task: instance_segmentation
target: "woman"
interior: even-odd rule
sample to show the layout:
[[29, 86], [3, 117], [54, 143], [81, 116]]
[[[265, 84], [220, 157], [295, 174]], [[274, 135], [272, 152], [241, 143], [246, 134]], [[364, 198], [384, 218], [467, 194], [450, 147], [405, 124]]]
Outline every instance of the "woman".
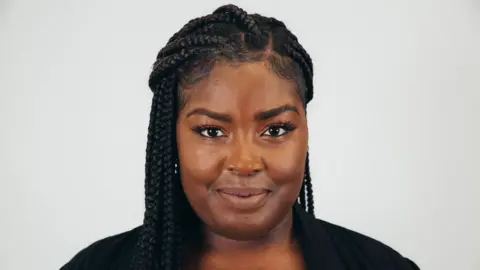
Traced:
[[219, 8], [210, 15], [192, 20], [170, 39], [167, 45], [159, 53], [149, 80], [149, 85], [154, 93], [148, 134], [145, 189], [146, 207], [143, 225], [128, 232], [98, 241], [77, 254], [63, 269], [286, 269], [361, 269], [396, 270], [419, 269], [415, 264], [388, 247], [370, 238], [315, 218], [308, 158], [308, 134], [305, 105], [313, 98], [312, 61], [297, 39], [280, 21], [255, 14], [249, 14], [232, 4]]

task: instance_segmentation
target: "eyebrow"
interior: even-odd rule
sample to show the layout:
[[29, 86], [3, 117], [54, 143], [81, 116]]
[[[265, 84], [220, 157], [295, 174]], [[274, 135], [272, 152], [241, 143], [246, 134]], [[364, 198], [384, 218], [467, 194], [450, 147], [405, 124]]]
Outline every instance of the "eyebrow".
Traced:
[[187, 115], [187, 117], [189, 117], [196, 114], [201, 115], [203, 115], [216, 120], [223, 122], [232, 122], [232, 118], [230, 115], [214, 112], [204, 108], [198, 108], [191, 110]]
[[299, 112], [296, 106], [288, 105], [284, 105], [278, 107], [267, 110], [262, 112], [256, 113], [254, 118], [259, 121], [261, 121], [269, 119], [279, 115], [283, 113], [288, 111], [292, 111], [298, 114], [299, 114]]
[[[281, 106], [264, 111], [256, 113], [254, 117], [255, 120], [260, 121], [266, 120], [272, 118], [281, 114], [288, 111], [291, 111], [300, 114], [296, 106], [288, 105], [283, 105]], [[231, 116], [227, 114], [224, 114], [212, 111], [205, 108], [196, 108], [187, 113], [187, 117], [197, 114], [206, 116], [213, 119], [224, 122], [232, 122], [233, 120]]]

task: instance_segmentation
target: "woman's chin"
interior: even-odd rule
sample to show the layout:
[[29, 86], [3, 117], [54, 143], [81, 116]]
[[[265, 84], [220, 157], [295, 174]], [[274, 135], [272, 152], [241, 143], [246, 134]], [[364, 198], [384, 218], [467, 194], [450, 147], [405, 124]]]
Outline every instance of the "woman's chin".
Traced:
[[241, 241], [247, 241], [258, 240], [268, 236], [279, 224], [282, 220], [276, 220], [273, 216], [260, 212], [239, 215], [238, 213], [226, 214], [217, 216], [214, 222], [209, 226], [209, 230], [218, 235], [232, 240]]
[[215, 228], [210, 228], [210, 230], [218, 236], [220, 236], [223, 238], [236, 241], [256, 241], [260, 239], [264, 238], [268, 236], [270, 231], [269, 229], [262, 226], [252, 226], [246, 227], [246, 225], [228, 226], [229, 225]]

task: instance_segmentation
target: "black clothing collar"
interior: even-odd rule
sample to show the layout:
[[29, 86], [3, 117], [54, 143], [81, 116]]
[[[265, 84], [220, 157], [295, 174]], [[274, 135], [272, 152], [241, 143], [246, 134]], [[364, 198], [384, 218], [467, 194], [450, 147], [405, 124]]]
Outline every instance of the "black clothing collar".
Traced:
[[[307, 270], [419, 270], [418, 266], [389, 247], [376, 240], [333, 224], [317, 219], [305, 211], [300, 204], [295, 204], [293, 208], [294, 212], [294, 231], [302, 250]], [[130, 231], [100, 240], [83, 249], [72, 258], [61, 270], [131, 270], [130, 264], [136, 251], [136, 246], [142, 227], [140, 226]]]
[[294, 224], [295, 234], [298, 236], [304, 257], [305, 262], [308, 270], [327, 269], [342, 269], [337, 267], [342, 265], [339, 257], [335, 250], [330, 238], [323, 226], [318, 226], [320, 225], [317, 219], [305, 211], [301, 205], [295, 203], [294, 208]]

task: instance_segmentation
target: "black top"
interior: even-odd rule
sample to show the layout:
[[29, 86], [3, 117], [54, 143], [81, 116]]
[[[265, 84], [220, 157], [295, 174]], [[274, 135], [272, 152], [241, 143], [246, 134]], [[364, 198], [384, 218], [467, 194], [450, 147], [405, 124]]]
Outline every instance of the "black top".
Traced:
[[[316, 219], [304, 211], [300, 205], [296, 205], [294, 209], [295, 231], [298, 237], [302, 249], [307, 270], [420, 270], [418, 266], [389, 247], [376, 240], [322, 220]], [[100, 269], [130, 270], [129, 268], [141, 227], [137, 227], [133, 230], [97, 241], [77, 254], [64, 266], [59, 270], [93, 270]]]

